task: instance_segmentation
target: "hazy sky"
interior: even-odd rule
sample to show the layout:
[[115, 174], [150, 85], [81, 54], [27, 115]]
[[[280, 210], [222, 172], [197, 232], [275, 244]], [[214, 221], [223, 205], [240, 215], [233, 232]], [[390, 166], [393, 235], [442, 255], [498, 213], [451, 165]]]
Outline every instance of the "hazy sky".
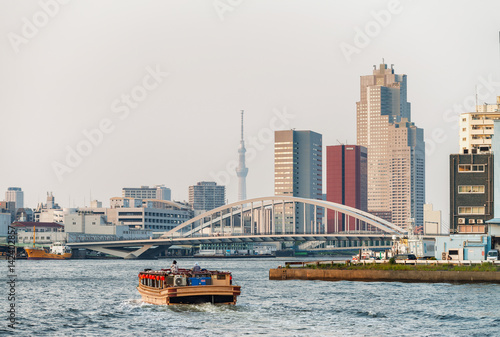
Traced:
[[234, 173], [239, 137], [240, 110], [245, 109], [245, 133], [249, 150], [247, 186], [248, 197], [273, 195], [273, 130], [278, 129], [309, 129], [323, 134], [323, 145], [356, 142], [355, 105], [359, 98], [359, 76], [371, 74], [374, 64], [380, 64], [383, 57], [399, 74], [408, 74], [408, 98], [412, 105], [412, 120], [424, 130], [427, 144], [426, 165], [426, 200], [442, 210], [444, 223], [448, 223], [449, 185], [449, 154], [458, 152], [458, 114], [473, 109], [476, 85], [480, 102], [494, 103], [500, 92], [499, 21], [500, 1], [275, 1], [269, 0], [143, 1], [17, 1], [0, 1], [0, 83], [1, 139], [0, 194], [10, 186], [21, 186], [25, 193], [25, 206], [34, 207], [51, 190], [62, 207], [88, 205], [91, 196], [109, 205], [109, 197], [120, 196], [122, 187], [163, 184], [171, 188], [174, 200], [188, 200], [188, 186], [202, 180], [216, 180], [227, 184], [227, 197], [231, 203], [237, 199], [237, 181]]

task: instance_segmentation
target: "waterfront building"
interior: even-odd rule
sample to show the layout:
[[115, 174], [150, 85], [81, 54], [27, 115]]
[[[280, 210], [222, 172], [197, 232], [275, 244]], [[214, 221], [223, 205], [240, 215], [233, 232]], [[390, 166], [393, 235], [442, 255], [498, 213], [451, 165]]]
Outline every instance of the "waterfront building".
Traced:
[[[491, 238], [491, 249], [500, 249], [500, 203], [496, 203], [492, 202], [494, 206], [493, 212], [494, 218], [487, 221], [487, 231]], [[493, 166], [499, 168], [500, 166], [500, 155], [498, 155], [500, 152], [500, 135], [500, 120], [495, 120], [494, 125], [494, 132], [497, 136], [492, 136], [492, 152], [498, 154], [493, 157]], [[500, 179], [493, 179], [493, 199], [500, 199]]]
[[491, 244], [490, 237], [485, 234], [479, 234], [453, 234], [449, 236], [440, 236], [436, 237], [436, 242], [435, 246], [436, 252], [435, 258], [439, 260], [472, 260], [476, 261], [485, 260], [488, 250], [491, 249]]
[[166, 188], [164, 185], [156, 185], [153, 187], [146, 186], [142, 186], [139, 188], [122, 188], [122, 197], [130, 198], [143, 199], [171, 200], [171, 192], [170, 188]]
[[[433, 210], [433, 204], [424, 204], [424, 223], [423, 234], [427, 235], [428, 234], [436, 234], [438, 235], [442, 234], [441, 221], [441, 211], [437, 210]], [[443, 234], [448, 234], [447, 232]]]
[[450, 154], [450, 233], [468, 234], [477, 233], [486, 233], [487, 228], [485, 221], [493, 218], [493, 179], [494, 175], [493, 158], [493, 153], [483, 153], [479, 154]]
[[225, 200], [226, 195], [225, 186], [219, 185], [215, 182], [207, 182], [203, 181], [198, 183], [195, 185], [189, 186], [189, 203], [195, 211], [208, 211], [221, 206], [225, 205]]
[[[322, 200], [322, 134], [311, 131], [284, 130], [286, 131], [275, 131], [275, 161], [274, 165], [275, 171], [275, 195], [283, 195]], [[290, 204], [285, 209], [277, 210], [275, 216], [275, 227], [276, 233], [315, 233], [321, 231], [322, 210], [318, 208], [315, 215], [314, 206], [298, 207], [294, 210]]]
[[32, 244], [35, 236], [36, 244], [50, 244], [54, 242], [62, 242], [66, 241], [66, 234], [64, 230], [64, 225], [59, 223], [51, 222], [15, 222], [11, 225], [17, 229], [17, 242], [21, 244], [28, 245]]
[[24, 193], [21, 188], [17, 187], [9, 187], [5, 194], [5, 201], [10, 202], [14, 202], [15, 204], [15, 208], [23, 208], [24, 206]]
[[[65, 214], [64, 219], [64, 224], [52, 222], [25, 222], [17, 221], [12, 224], [18, 231], [17, 242], [25, 246], [30, 246], [33, 242], [33, 237], [34, 233], [36, 244], [47, 245], [57, 242], [72, 242], [95, 241], [125, 240], [132, 239], [149, 239], [152, 235], [152, 231], [142, 230], [135, 230], [131, 231], [127, 226], [115, 226], [110, 224], [106, 224], [101, 217], [74, 211]], [[34, 228], [36, 232], [33, 233]]]
[[[326, 200], [352, 207], [365, 211], [367, 211], [367, 150], [364, 146], [350, 145], [339, 145], [335, 146], [326, 146]], [[336, 220], [334, 211], [327, 211], [327, 233], [332, 233], [350, 230], [355, 230], [355, 219], [344, 214], [338, 214]]]
[[366, 147], [368, 154], [367, 166], [368, 188], [368, 208], [369, 212], [404, 228], [410, 219], [414, 219], [417, 227], [423, 225], [423, 205], [425, 201], [425, 148], [423, 130], [417, 127], [411, 121], [411, 105], [407, 100], [407, 75], [395, 74], [392, 65], [390, 70], [384, 62], [378, 69], [374, 66], [373, 75], [360, 76], [360, 100], [357, 104], [357, 145]]
[[96, 213], [87, 209], [82, 209], [64, 214], [64, 225], [67, 236], [67, 241], [71, 242], [92, 241], [99, 241], [145, 239], [151, 238], [153, 234], [152, 230], [131, 228], [127, 225], [119, 224], [108, 222], [107, 209], [101, 210], [97, 209], [93, 209]]
[[[141, 229], [150, 230], [157, 232], [164, 232], [172, 229], [193, 217], [193, 211], [189, 205], [167, 200], [147, 200], [119, 197], [110, 198], [110, 208], [106, 210], [107, 221], [115, 225], [126, 225], [132, 230], [137, 230]], [[94, 214], [100, 210], [92, 211]]]
[[489, 152], [491, 150], [492, 138], [494, 131], [494, 121], [500, 119], [500, 96], [497, 96], [497, 104], [486, 104], [476, 106], [476, 111], [461, 114], [459, 120], [460, 132], [459, 130], [460, 138], [460, 152], [461, 154]]
[[242, 109], [241, 114], [241, 134], [240, 145], [238, 150], [239, 158], [238, 166], [236, 169], [238, 180], [238, 201], [246, 200], [247, 196], [246, 195], [246, 178], [248, 173], [248, 169], [245, 164], [245, 156], [246, 150], [244, 142], [244, 130], [243, 126], [244, 118], [244, 112]]

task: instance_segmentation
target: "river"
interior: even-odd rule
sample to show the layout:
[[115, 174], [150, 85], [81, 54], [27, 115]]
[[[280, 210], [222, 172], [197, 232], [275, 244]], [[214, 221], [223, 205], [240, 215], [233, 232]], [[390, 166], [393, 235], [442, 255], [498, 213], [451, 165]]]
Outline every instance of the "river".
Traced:
[[236, 306], [215, 306], [211, 304], [174, 306], [157, 306], [142, 303], [136, 289], [138, 272], [145, 268], [168, 268], [172, 260], [112, 260], [16, 261], [17, 280], [15, 305], [17, 325], [14, 330], [7, 326], [8, 294], [6, 283], [7, 268], [5, 266], [2, 280], [3, 300], [3, 315], [0, 335], [39, 336], [245, 336], [266, 335], [275, 336], [500, 336], [500, 284], [464, 284], [392, 283], [304, 281], [296, 280], [272, 281], [268, 280], [268, 271], [289, 260], [312, 260], [303, 258], [269, 259], [177, 259], [180, 268], [191, 268], [197, 260], [203, 268], [231, 271], [237, 284], [243, 287]]

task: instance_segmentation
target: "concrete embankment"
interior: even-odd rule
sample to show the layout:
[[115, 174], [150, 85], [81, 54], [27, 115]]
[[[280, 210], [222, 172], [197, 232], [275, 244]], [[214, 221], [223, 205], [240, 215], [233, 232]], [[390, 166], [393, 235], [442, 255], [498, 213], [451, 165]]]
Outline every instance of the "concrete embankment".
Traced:
[[328, 269], [287, 268], [278, 268], [269, 270], [269, 280], [289, 280], [293, 279], [308, 280], [341, 281], [341, 280], [354, 281], [366, 281], [373, 282], [377, 281], [392, 282], [434, 282], [467, 283], [479, 283], [483, 282], [500, 283], [500, 272], [462, 271], [436, 271], [404, 270], [350, 270]]

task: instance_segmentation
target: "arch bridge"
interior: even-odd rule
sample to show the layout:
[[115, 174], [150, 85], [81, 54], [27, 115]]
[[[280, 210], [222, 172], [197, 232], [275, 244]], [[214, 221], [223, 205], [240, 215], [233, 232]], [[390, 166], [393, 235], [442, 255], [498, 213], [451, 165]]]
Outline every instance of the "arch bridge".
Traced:
[[[158, 239], [142, 240], [68, 243], [73, 248], [85, 248], [126, 258], [135, 258], [156, 253], [170, 246], [182, 244], [186, 245], [228, 243], [249, 242], [331, 241], [336, 240], [377, 240], [390, 238], [394, 235], [399, 236], [406, 233], [403, 229], [385, 220], [366, 212], [347, 206], [327, 201], [287, 196], [272, 196], [245, 200], [222, 206], [194, 217], [160, 236]], [[331, 212], [329, 223], [325, 221], [327, 212]]]
[[[211, 235], [232, 235], [239, 234], [262, 235], [297, 234], [327, 234], [327, 228], [331, 233], [370, 232], [384, 232], [388, 234], [400, 235], [405, 233], [403, 229], [385, 220], [366, 212], [347, 206], [327, 201], [287, 196], [272, 196], [245, 200], [222, 206], [199, 215], [180, 225], [161, 236], [162, 238], [177, 237], [192, 237], [198, 234]], [[328, 224], [324, 223], [325, 211], [334, 213], [332, 221]]]

